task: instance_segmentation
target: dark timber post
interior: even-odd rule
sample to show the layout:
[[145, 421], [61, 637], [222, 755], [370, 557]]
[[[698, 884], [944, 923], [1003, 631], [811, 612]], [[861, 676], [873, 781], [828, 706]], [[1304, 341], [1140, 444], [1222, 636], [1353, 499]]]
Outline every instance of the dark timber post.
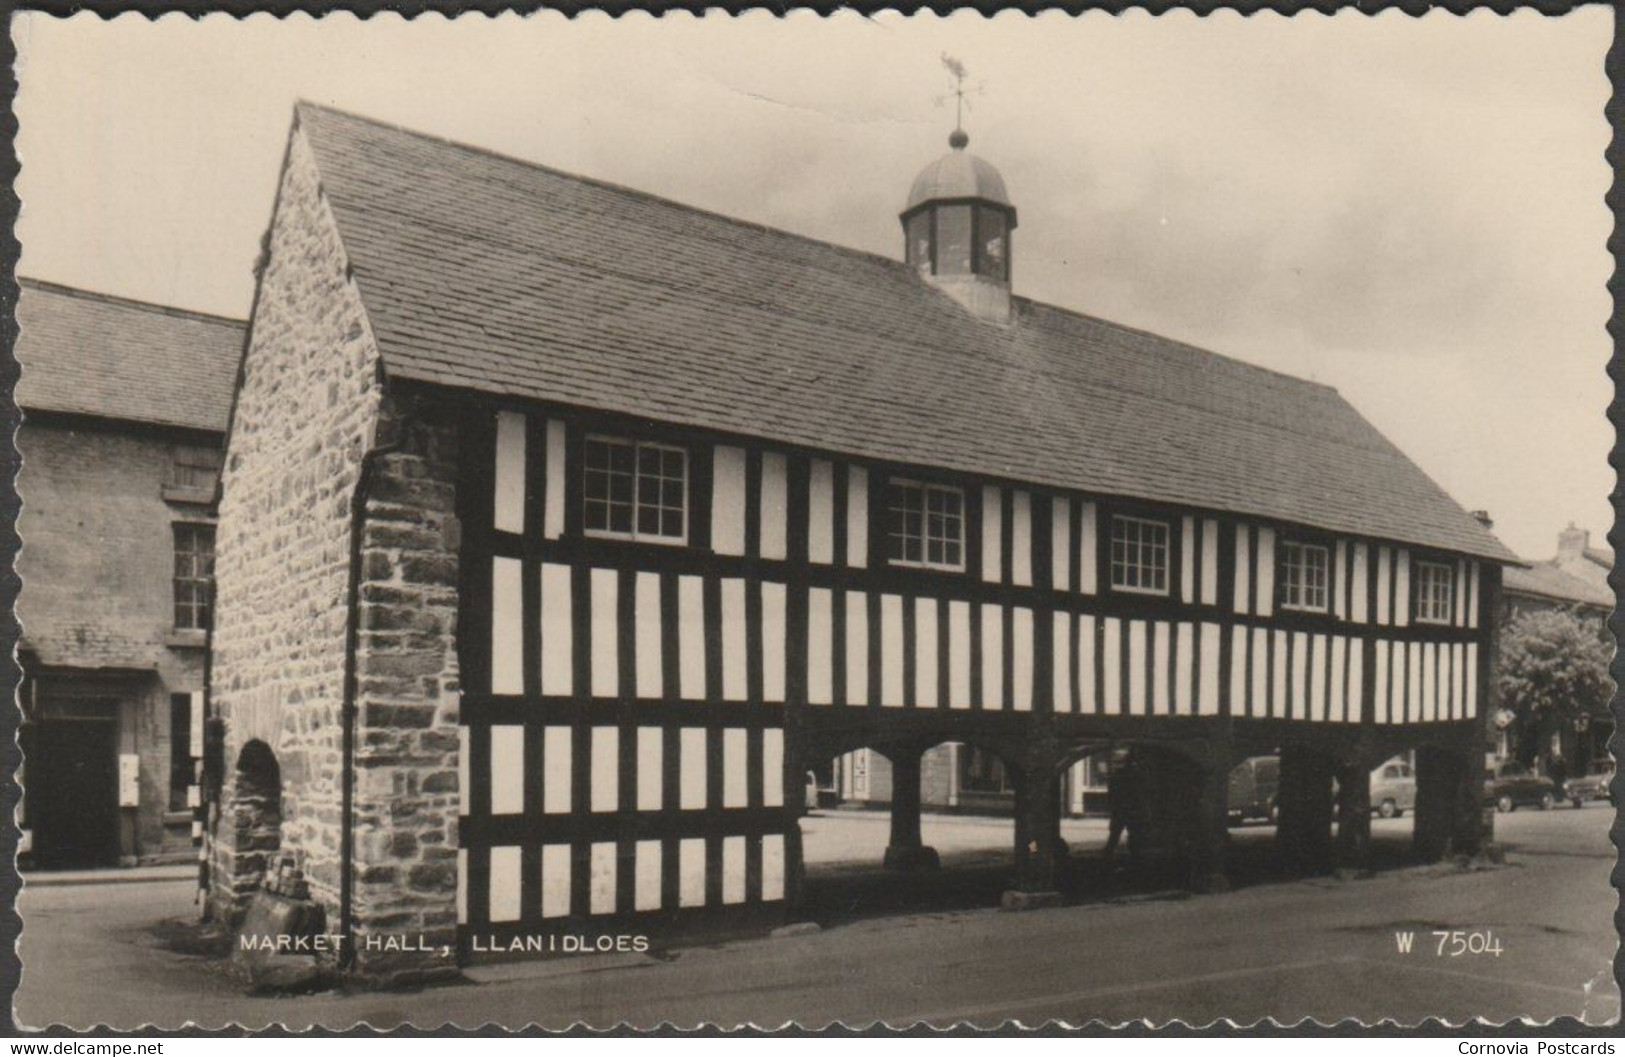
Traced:
[[1369, 873], [1371, 832], [1370, 773], [1361, 757], [1342, 763], [1338, 771], [1337, 817], [1338, 821], [1336, 850], [1338, 870], [1360, 874]]
[[921, 795], [920, 786], [922, 749], [910, 746], [888, 752], [892, 773], [890, 840], [884, 856], [884, 865], [888, 870], [911, 871], [937, 868], [940, 864], [937, 851], [923, 844], [921, 833]]
[[1068, 852], [1060, 834], [1060, 785], [1056, 768], [1041, 760], [1031, 760], [1017, 773], [1015, 847], [1017, 874], [1015, 889], [1004, 894], [1003, 905], [1008, 909], [1027, 909], [1060, 904], [1059, 875], [1061, 861]]
[[1283, 866], [1294, 873], [1321, 873], [1330, 866], [1331, 852], [1332, 794], [1332, 768], [1326, 757], [1306, 747], [1288, 744], [1282, 747], [1279, 767], [1277, 851]]
[[1444, 857], [1448, 851], [1452, 827], [1452, 761], [1448, 753], [1436, 747], [1426, 746], [1416, 752], [1416, 794], [1412, 849], [1415, 856], [1424, 861], [1435, 861]]
[[1457, 750], [1458, 768], [1453, 785], [1453, 799], [1454, 815], [1450, 850], [1457, 854], [1475, 856], [1487, 853], [1487, 845], [1493, 843], [1494, 812], [1484, 810], [1482, 777], [1483, 763], [1482, 733], [1474, 724], [1466, 724], [1461, 747]]
[[1451, 854], [1476, 855], [1482, 850], [1486, 837], [1481, 807], [1480, 753], [1477, 731], [1469, 728], [1449, 746], [1429, 746], [1418, 751], [1416, 770], [1417, 791], [1413, 851], [1416, 856], [1427, 861], [1437, 860]]
[[1229, 833], [1228, 802], [1228, 782], [1232, 756], [1229, 738], [1224, 738], [1211, 745], [1203, 773], [1192, 862], [1192, 885], [1197, 891], [1220, 892], [1229, 890], [1226, 861]]

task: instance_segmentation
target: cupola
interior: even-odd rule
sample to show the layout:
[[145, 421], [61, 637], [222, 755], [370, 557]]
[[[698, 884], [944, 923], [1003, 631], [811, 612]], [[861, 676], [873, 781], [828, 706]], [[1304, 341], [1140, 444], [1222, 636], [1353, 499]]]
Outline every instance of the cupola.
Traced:
[[999, 172], [989, 163], [966, 150], [969, 137], [959, 128], [949, 138], [950, 151], [923, 169], [913, 183], [905, 209], [900, 215], [905, 237], [905, 260], [925, 279], [948, 294], [979, 319], [1003, 323], [1010, 319], [1011, 236], [1018, 219]]

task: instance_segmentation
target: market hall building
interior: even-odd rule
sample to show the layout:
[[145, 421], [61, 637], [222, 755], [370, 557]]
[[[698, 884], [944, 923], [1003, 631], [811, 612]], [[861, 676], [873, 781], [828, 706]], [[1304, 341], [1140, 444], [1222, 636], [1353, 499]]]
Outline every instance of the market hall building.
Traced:
[[[923, 751], [950, 740], [997, 755], [1016, 780], [1015, 889], [1049, 893], [1062, 867], [1059, 777], [1081, 757], [1136, 745], [1155, 799], [1151, 830], [1205, 885], [1223, 884], [1226, 776], [1234, 760], [1280, 750], [1282, 852], [1307, 864], [1365, 854], [1367, 771], [1401, 749], [1418, 752], [1417, 849], [1471, 851], [1480, 838], [1481, 712], [1501, 566], [1517, 559], [1331, 389], [1014, 294], [1017, 209], [999, 174], [957, 135], [901, 199], [902, 260], [858, 252], [304, 103], [296, 108], [259, 276], [222, 481], [211, 709], [224, 728], [225, 772], [214, 849], [213, 905], [229, 916], [258, 882], [268, 835], [293, 857], [362, 971], [401, 978], [446, 970], [481, 947], [545, 933], [641, 932], [782, 920], [797, 898], [804, 775], [820, 761], [870, 746], [892, 761], [892, 864], [921, 867], [917, 772]], [[448, 952], [387, 952], [381, 938], [403, 933], [450, 945]]]

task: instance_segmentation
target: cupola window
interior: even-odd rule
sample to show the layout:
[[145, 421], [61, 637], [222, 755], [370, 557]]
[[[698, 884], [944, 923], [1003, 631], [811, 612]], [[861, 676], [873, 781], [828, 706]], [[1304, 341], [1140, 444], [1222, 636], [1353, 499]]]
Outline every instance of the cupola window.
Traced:
[[1008, 283], [1009, 277], [1009, 233], [1006, 215], [1002, 210], [982, 206], [978, 208], [978, 228], [977, 239], [978, 257], [975, 268], [977, 274]]
[[931, 229], [932, 215], [929, 210], [914, 213], [906, 222], [906, 259], [908, 264], [928, 275], [932, 272], [933, 265], [931, 249], [932, 233]]
[[972, 272], [972, 207], [968, 205], [945, 205], [936, 207], [937, 240], [936, 275], [960, 275]]

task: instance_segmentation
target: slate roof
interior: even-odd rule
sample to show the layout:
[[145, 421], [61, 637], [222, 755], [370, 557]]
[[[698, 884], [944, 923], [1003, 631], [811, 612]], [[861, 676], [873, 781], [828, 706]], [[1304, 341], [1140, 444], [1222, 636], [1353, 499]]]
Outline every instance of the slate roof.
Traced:
[[1505, 592], [1533, 595], [1548, 599], [1614, 609], [1615, 597], [1608, 589], [1566, 572], [1550, 562], [1539, 562], [1526, 568], [1510, 567], [1504, 571], [1503, 585]]
[[1018, 297], [1009, 327], [978, 322], [899, 261], [843, 248], [309, 104], [300, 104], [295, 117], [308, 139], [388, 372], [394, 377], [624, 413], [848, 454], [1094, 492], [1169, 501], [1515, 561], [1514, 556], [1332, 390], [1171, 340]]
[[20, 328], [16, 351], [22, 369], [14, 396], [23, 410], [69, 412], [127, 421], [225, 432], [243, 341], [245, 323], [23, 278], [17, 312]]

